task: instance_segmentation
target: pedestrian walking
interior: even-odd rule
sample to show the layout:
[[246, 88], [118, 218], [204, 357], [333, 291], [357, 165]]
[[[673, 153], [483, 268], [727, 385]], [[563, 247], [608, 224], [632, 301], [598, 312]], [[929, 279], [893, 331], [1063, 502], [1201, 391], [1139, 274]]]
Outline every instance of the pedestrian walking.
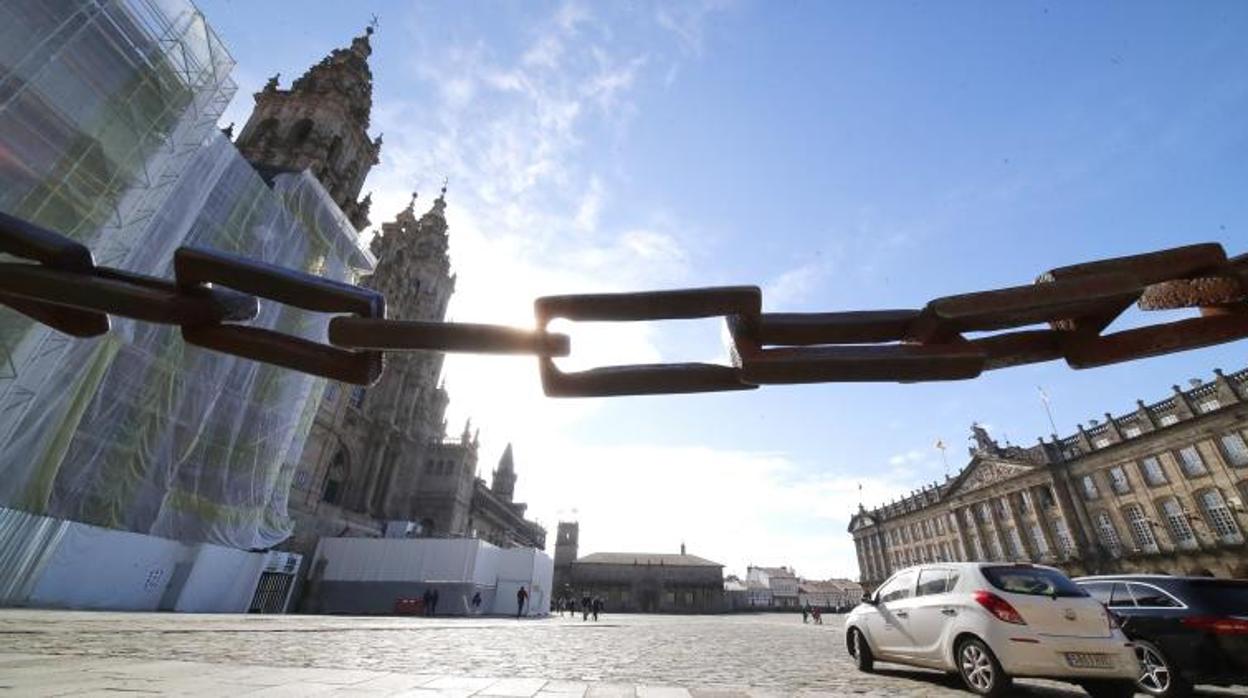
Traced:
[[808, 622], [809, 610], [808, 606], [804, 605], [801, 610], [804, 625]]
[[429, 615], [432, 616], [436, 615], [436, 610], [439, 600], [439, 591], [435, 588], [431, 590], [431, 600], [430, 611]]
[[584, 595], [581, 600], [581, 607], [583, 618], [583, 622], [588, 620], [588, 618], [591, 608], [592, 600], [589, 595]]
[[815, 624], [822, 625], [822, 611], [820, 607], [814, 607], [812, 610], [812, 614]]
[[482, 601], [480, 591], [476, 591], [471, 601], [474, 613], [479, 613]]
[[521, 617], [523, 613], [525, 605], [528, 599], [528, 593], [522, 585], [518, 590], [516, 595], [517, 601], [517, 620]]
[[430, 589], [426, 588], [422, 595], [422, 607], [423, 615], [427, 616], [431, 615], [432, 603], [432, 595]]
[[599, 614], [602, 609], [603, 605], [602, 599], [598, 597], [594, 597], [592, 601], [592, 611], [593, 619], [596, 623], [599, 619]]

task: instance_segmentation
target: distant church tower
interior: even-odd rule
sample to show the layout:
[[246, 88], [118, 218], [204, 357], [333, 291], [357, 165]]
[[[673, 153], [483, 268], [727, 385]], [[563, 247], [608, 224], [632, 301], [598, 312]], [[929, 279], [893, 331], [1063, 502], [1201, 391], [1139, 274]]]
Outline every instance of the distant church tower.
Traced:
[[310, 169], [358, 231], [368, 227], [371, 197], [357, 200], [363, 183], [372, 166], [378, 163], [382, 139], [368, 136], [372, 98], [372, 75], [367, 60], [371, 53], [370, 37], [374, 30], [370, 26], [364, 35], [354, 38], [349, 48], [336, 49], [294, 81], [289, 90], [278, 89], [278, 76], [274, 76], [255, 97], [256, 106], [236, 142], [237, 149], [250, 162], [262, 169], [303, 171]]
[[557, 535], [554, 559], [555, 568], [565, 567], [575, 561], [578, 555], [579, 522], [558, 522]]
[[509, 503], [513, 500], [515, 484], [517, 477], [515, 472], [512, 446], [509, 442], [500, 460], [499, 465], [493, 474], [491, 489], [496, 496]]

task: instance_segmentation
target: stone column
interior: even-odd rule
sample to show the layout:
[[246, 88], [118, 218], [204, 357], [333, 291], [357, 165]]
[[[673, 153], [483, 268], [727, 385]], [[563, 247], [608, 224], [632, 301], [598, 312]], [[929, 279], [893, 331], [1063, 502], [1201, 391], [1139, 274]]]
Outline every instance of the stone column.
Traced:
[[[1033, 514], [1050, 553], [1056, 558], [1061, 554], [1060, 548], [1051, 529], [1051, 523], [1048, 515], [1048, 511], [1039, 504], [1045, 500], [1044, 491], [1044, 485], [1034, 485], [1029, 488], [1034, 509]], [[1053, 507], [1057, 507], [1055, 495]]]

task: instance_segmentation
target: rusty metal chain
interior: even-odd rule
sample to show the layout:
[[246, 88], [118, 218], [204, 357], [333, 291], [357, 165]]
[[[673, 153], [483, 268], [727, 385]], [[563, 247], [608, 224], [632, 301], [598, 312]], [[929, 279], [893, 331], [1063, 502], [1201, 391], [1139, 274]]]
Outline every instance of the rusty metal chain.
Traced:
[[[763, 313], [759, 287], [741, 286], [628, 293], [548, 296], [535, 300], [536, 331], [495, 325], [386, 319], [385, 299], [375, 291], [212, 250], [184, 247], [174, 253], [174, 281], [95, 266], [90, 250], [69, 238], [0, 212], [0, 252], [29, 261], [0, 263], [0, 303], [67, 334], [86, 338], [108, 332], [110, 315], [179, 326], [186, 343], [322, 377], [365, 386], [377, 380], [383, 369], [383, 352], [418, 350], [536, 355], [545, 394], [558, 397], [612, 396], [746, 390], [769, 384], [865, 381], [911, 382], [971, 379], [988, 370], [1060, 359], [1079, 370], [1248, 338], [1248, 254], [1228, 259], [1220, 244], [1206, 243], [1052, 269], [1030, 285], [938, 298], [917, 309], [811, 313]], [[693, 363], [611, 366], [575, 372], [560, 371], [553, 359], [570, 354], [570, 337], [546, 331], [552, 319], [613, 322], [703, 318], [724, 316], [732, 339], [732, 365]], [[245, 324], [258, 315], [259, 298], [318, 312], [339, 313], [329, 321], [327, 344]], [[1199, 309], [1196, 317], [1108, 333], [1104, 331], [1133, 304], [1144, 310]]]

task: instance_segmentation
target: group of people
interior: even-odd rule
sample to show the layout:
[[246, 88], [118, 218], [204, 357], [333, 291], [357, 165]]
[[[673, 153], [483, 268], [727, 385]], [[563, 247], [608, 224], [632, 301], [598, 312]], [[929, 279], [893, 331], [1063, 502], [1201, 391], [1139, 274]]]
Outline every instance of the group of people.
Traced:
[[808, 623], [812, 618], [815, 624], [822, 624], [822, 610], [819, 606], [812, 607], [808, 605], [802, 607], [802, 611], [803, 623]]
[[604, 610], [605, 603], [600, 597], [584, 595], [578, 603], [576, 599], [570, 597], [559, 599], [556, 603], [561, 618], [565, 612], [574, 617], [578, 610], [581, 612], [583, 621], [587, 621], [592, 614], [593, 621], [598, 621], [600, 613]]

